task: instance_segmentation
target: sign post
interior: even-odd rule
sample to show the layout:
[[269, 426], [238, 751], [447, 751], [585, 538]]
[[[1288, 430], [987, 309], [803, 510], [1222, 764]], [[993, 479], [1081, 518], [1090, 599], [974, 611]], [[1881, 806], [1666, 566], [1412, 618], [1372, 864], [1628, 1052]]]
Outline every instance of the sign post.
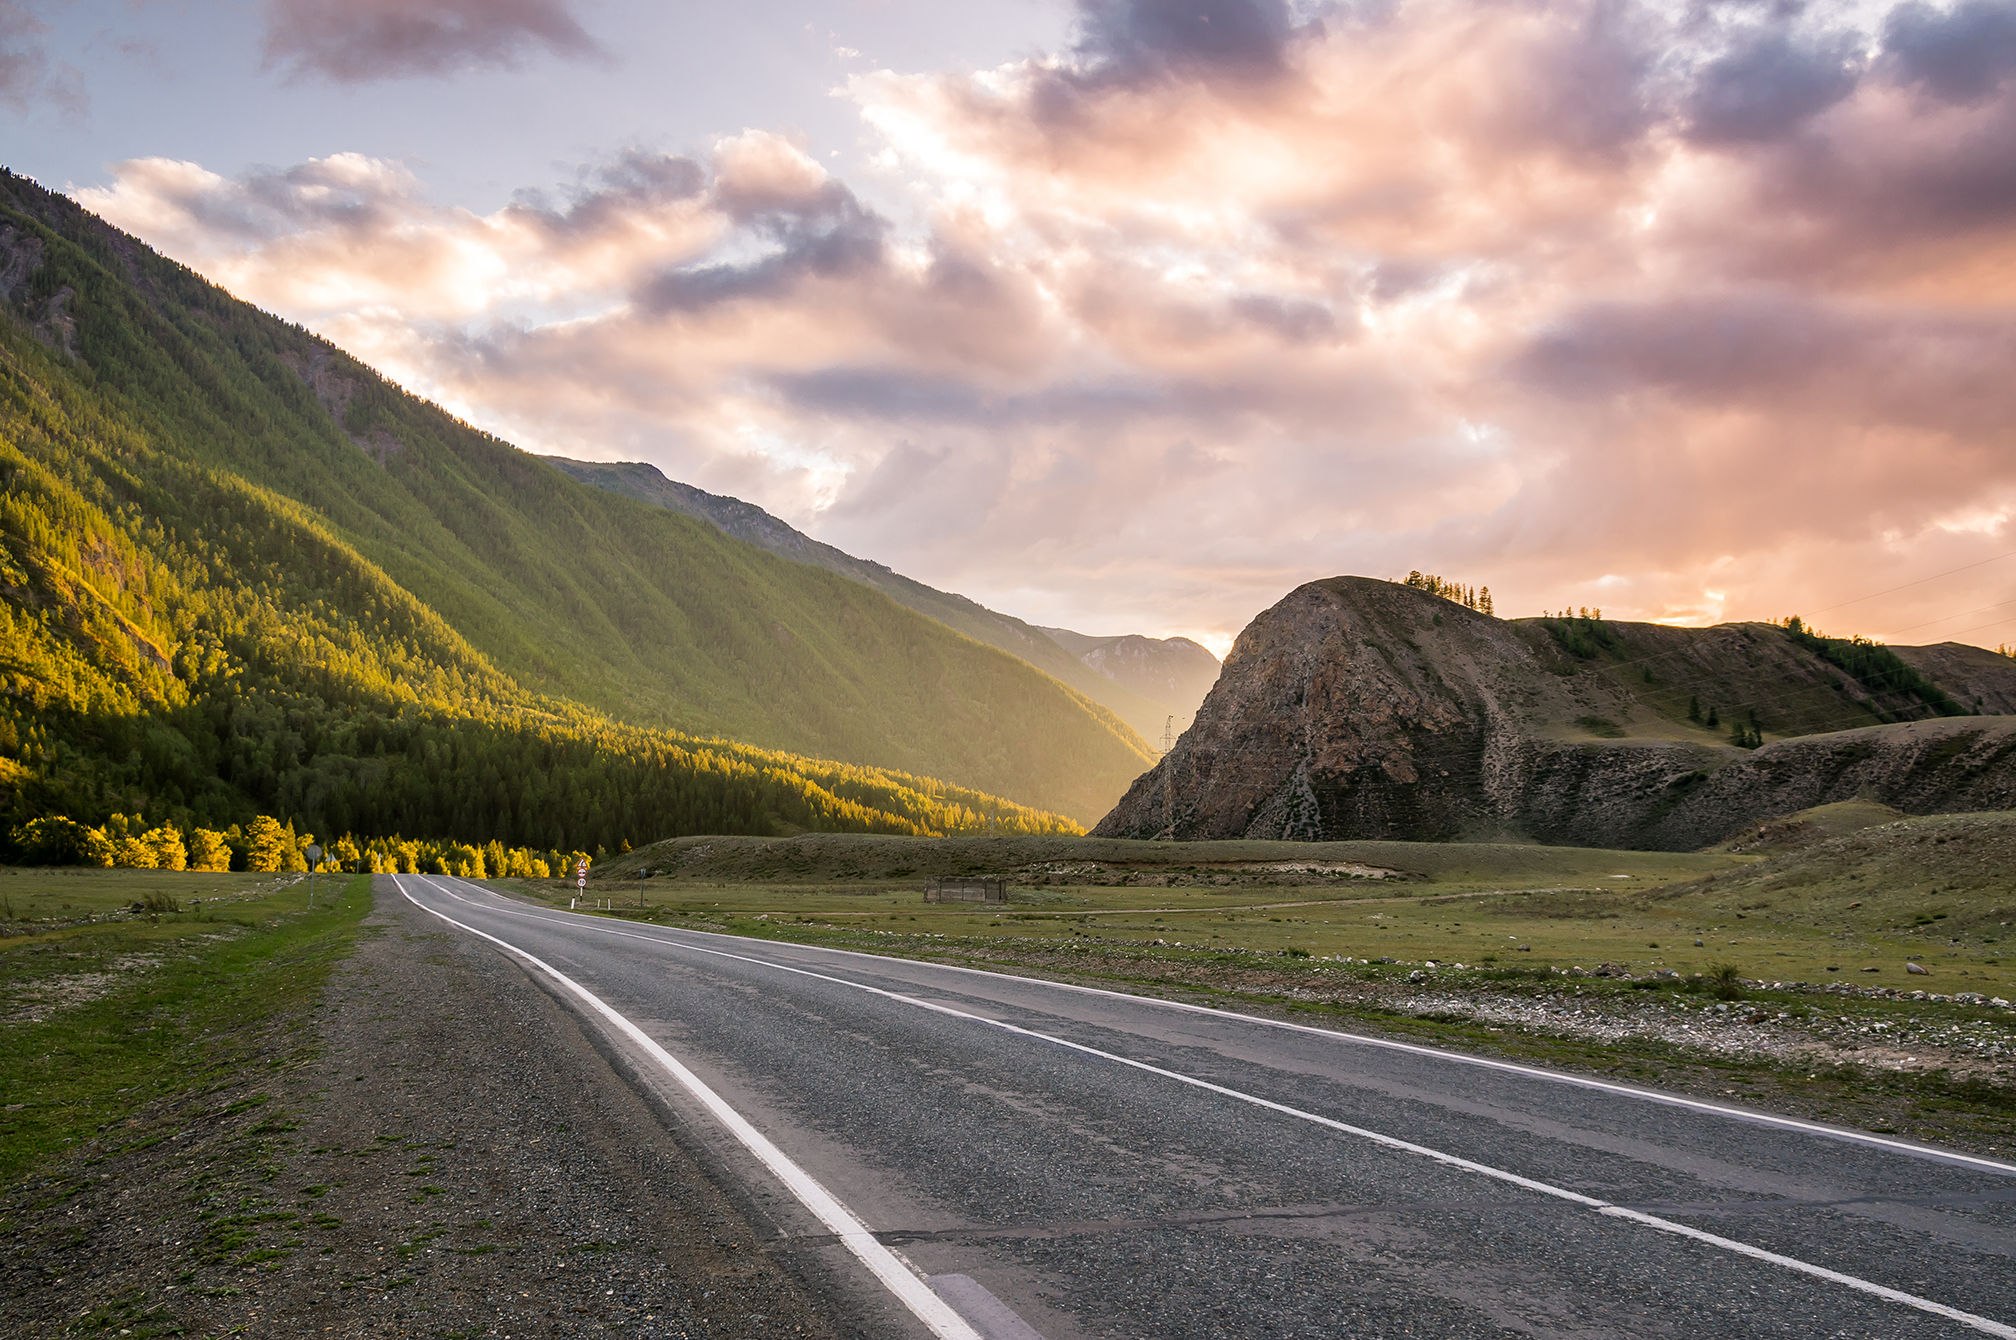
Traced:
[[577, 862], [575, 871], [576, 875], [577, 893], [570, 906], [578, 907], [580, 899], [585, 893], [588, 868], [588, 862], [586, 858], [581, 858]]
[[310, 843], [305, 849], [304, 853], [310, 866], [310, 885], [308, 905], [312, 911], [315, 901], [316, 874], [323, 852], [322, 848], [317, 844]]

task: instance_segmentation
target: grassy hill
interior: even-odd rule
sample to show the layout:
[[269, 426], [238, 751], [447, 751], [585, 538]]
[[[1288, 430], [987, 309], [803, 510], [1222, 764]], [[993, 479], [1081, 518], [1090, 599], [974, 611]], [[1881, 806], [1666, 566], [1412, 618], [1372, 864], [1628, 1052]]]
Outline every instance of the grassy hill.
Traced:
[[[956, 594], [945, 592], [811, 538], [754, 505], [671, 480], [650, 464], [635, 462], [592, 462], [547, 457], [554, 466], [579, 481], [707, 522], [726, 534], [796, 562], [809, 564], [872, 587], [900, 604], [980, 642], [1024, 660], [1112, 711], [1143, 740], [1159, 739], [1170, 715], [1186, 725], [1216, 672], [1216, 661], [1206, 649], [1182, 639], [1096, 639], [1065, 631], [1037, 627]], [[1173, 683], [1117, 675], [1084, 659], [1083, 650], [1125, 640], [1164, 658], [1180, 658], [1186, 674]]]
[[[220, 820], [249, 804], [282, 808], [319, 827], [476, 825], [454, 835], [550, 842], [555, 825], [642, 840], [719, 821], [730, 830], [910, 823], [905, 805], [1013, 813], [988, 795], [1091, 818], [1148, 762], [1140, 743], [1109, 713], [1014, 658], [970, 641], [853, 582], [769, 556], [700, 523], [594, 489], [406, 394], [319, 339], [244, 304], [53, 194], [11, 175], [0, 179], [0, 564], [0, 819], [59, 804], [82, 812], [173, 807]], [[390, 795], [439, 785], [455, 793], [405, 810]]]
[[1973, 946], [2007, 941], [2016, 910], [2016, 811], [1900, 817], [1884, 822], [1862, 822], [1877, 816], [1866, 811], [1845, 825], [1835, 807], [1792, 818], [1812, 822], [1806, 840], [1789, 843], [1763, 860], [1668, 888], [1659, 896], [1702, 917], [1744, 915], [1770, 924], [1808, 927], [1831, 934], [1894, 934], [1922, 943], [1928, 959], [1961, 940]]

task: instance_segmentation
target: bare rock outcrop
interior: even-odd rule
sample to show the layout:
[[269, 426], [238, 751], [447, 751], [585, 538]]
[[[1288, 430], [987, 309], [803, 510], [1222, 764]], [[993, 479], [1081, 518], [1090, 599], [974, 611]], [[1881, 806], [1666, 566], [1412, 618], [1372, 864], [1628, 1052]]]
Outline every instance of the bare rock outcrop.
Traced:
[[[2016, 717], [1939, 717], [1885, 689], [1864, 686], [1767, 624], [1701, 630], [1620, 626], [1597, 656], [1542, 620], [1502, 621], [1414, 589], [1343, 576], [1301, 586], [1244, 630], [1192, 726], [1157, 767], [1140, 778], [1094, 832], [1115, 837], [1441, 840], [1501, 836], [1593, 845], [1689, 850], [1763, 820], [1832, 801], [1868, 797], [1914, 812], [2016, 807]], [[1698, 714], [1703, 697], [1764, 721], [1783, 720], [1790, 736], [1743, 748]]]

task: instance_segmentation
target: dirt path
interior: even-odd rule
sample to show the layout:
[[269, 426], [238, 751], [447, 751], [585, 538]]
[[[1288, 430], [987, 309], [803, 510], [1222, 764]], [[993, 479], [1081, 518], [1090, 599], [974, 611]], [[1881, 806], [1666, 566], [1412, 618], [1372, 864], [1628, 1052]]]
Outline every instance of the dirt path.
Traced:
[[423, 923], [418, 914], [381, 892], [356, 955], [336, 970], [318, 1015], [272, 1041], [266, 1073], [232, 1075], [216, 1090], [111, 1131], [54, 1174], [6, 1193], [0, 1217], [10, 1240], [0, 1294], [0, 1332], [8, 1335], [627, 1336], [723, 1339], [871, 1335], [873, 1324], [815, 1297], [817, 1269], [709, 1170], [706, 1150], [685, 1147], [585, 1038], [576, 1022], [490, 948]]

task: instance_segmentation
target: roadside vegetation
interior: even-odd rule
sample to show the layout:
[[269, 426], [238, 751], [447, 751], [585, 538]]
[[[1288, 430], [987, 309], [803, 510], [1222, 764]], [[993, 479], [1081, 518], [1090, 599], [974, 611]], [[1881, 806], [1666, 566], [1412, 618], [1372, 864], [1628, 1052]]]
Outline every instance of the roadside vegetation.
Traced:
[[[241, 1105], [246, 1068], [272, 1064], [272, 1031], [291, 1027], [318, 997], [328, 970], [350, 949], [370, 902], [368, 876], [323, 877], [313, 883], [298, 875], [66, 869], [0, 869], [0, 1171], [0, 1186], [10, 1185], [93, 1137], [117, 1138], [124, 1124], [164, 1099], [228, 1092]], [[148, 1126], [144, 1140], [169, 1139], [172, 1133]]]

